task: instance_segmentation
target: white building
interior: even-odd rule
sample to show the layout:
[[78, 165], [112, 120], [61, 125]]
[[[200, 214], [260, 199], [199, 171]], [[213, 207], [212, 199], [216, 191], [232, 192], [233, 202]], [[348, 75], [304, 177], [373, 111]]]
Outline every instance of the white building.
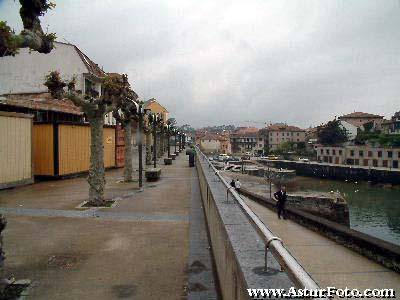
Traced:
[[374, 167], [399, 168], [400, 154], [400, 148], [393, 148], [373, 147], [369, 145], [355, 145], [333, 146], [316, 145], [315, 149], [317, 153], [318, 161], [327, 163], [338, 164], [343, 164], [357, 166]]
[[350, 123], [346, 121], [340, 120], [339, 123], [342, 128], [346, 130], [347, 134], [348, 140], [354, 140], [357, 135], [359, 128], [351, 123]]
[[[20, 49], [20, 53], [14, 57], [8, 56], [0, 58], [0, 95], [24, 95], [26, 97], [31, 94], [36, 96], [48, 92], [47, 88], [44, 84], [46, 75], [53, 71], [58, 71], [64, 80], [69, 80], [76, 77], [76, 89], [86, 93], [93, 90], [101, 95], [101, 82], [106, 73], [87, 56], [74, 45], [65, 43], [55, 42], [55, 48], [48, 54], [42, 54], [35, 51], [31, 52], [26, 48]], [[106, 116], [105, 119], [106, 124], [116, 124], [115, 119], [111, 116]]]

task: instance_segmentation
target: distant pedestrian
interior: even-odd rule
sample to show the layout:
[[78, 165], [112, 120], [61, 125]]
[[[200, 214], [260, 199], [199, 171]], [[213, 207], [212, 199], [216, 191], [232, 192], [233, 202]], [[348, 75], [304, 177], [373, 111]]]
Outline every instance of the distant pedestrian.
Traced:
[[274, 192], [274, 197], [277, 201], [277, 210], [278, 218], [281, 219], [281, 214], [283, 218], [286, 219], [286, 215], [285, 206], [287, 198], [286, 189], [285, 185], [284, 187], [283, 185], [280, 190], [275, 193]]
[[235, 188], [237, 192], [240, 192], [241, 184], [239, 180], [240, 179], [236, 179], [235, 184]]
[[233, 178], [230, 183], [230, 186], [234, 188], [235, 188], [235, 181]]

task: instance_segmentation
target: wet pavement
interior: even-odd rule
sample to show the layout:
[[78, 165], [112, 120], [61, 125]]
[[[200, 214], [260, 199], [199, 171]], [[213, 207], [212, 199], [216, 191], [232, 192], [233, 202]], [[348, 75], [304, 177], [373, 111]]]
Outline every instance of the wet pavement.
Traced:
[[[162, 165], [161, 179], [156, 182], [145, 183], [144, 191], [138, 191], [136, 182], [127, 184], [119, 182], [123, 173], [122, 169], [107, 171], [107, 181], [106, 196], [117, 201], [114, 208], [76, 208], [87, 199], [87, 183], [84, 177], [57, 181], [48, 181], [13, 189], [0, 191], [0, 213], [5, 214], [8, 222], [4, 235], [4, 249], [6, 254], [5, 273], [19, 279], [29, 278], [32, 282], [27, 299], [186, 299], [188, 291], [189, 240], [195, 238], [190, 236], [189, 231], [191, 220], [192, 182], [197, 183], [197, 175], [194, 168], [189, 168], [186, 155], [181, 154], [171, 166]], [[194, 201], [200, 201], [198, 196]], [[194, 233], [198, 234], [194, 227]]]

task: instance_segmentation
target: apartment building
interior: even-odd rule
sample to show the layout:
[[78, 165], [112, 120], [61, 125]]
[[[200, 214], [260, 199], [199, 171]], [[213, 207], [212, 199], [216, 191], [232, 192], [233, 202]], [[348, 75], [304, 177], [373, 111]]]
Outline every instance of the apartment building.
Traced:
[[317, 155], [318, 161], [323, 162], [337, 164], [342, 164], [358, 166], [373, 167], [378, 167], [399, 168], [400, 154], [400, 148], [392, 148], [374, 147], [367, 145], [326, 146], [320, 145], [316, 145], [315, 148]]
[[372, 123], [374, 129], [380, 129], [382, 128], [382, 124], [384, 120], [384, 117], [379, 115], [361, 112], [352, 112], [354, 113], [347, 114], [339, 117], [338, 119], [345, 122], [349, 123], [363, 130], [364, 129], [364, 125], [368, 123]]
[[196, 138], [196, 142], [199, 146], [202, 151], [206, 153], [219, 153], [230, 154], [232, 153], [230, 141], [229, 136], [209, 133], [205, 133], [205, 134]]
[[267, 142], [269, 150], [277, 150], [281, 144], [286, 142], [301, 143], [305, 143], [306, 131], [295, 126], [291, 126], [286, 124], [280, 123], [268, 125], [266, 129], [267, 131]]
[[248, 152], [254, 153], [259, 150], [259, 129], [254, 127], [240, 127], [230, 135], [230, 140], [232, 147], [232, 153], [240, 153], [242, 154]]
[[394, 114], [390, 120], [384, 120], [382, 124], [383, 130], [384, 133], [391, 134], [400, 134], [400, 111]]

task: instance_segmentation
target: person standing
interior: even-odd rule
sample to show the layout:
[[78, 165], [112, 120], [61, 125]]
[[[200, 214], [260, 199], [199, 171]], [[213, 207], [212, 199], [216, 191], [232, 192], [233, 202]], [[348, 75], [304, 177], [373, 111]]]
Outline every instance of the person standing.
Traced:
[[235, 184], [235, 188], [237, 192], [240, 192], [241, 184], [239, 180], [240, 179], [236, 179]]
[[286, 215], [285, 206], [287, 198], [286, 189], [285, 185], [284, 187], [283, 185], [280, 190], [275, 193], [274, 192], [274, 197], [277, 201], [277, 210], [278, 218], [281, 219], [281, 214], [283, 218], [286, 219]]
[[231, 187], [235, 188], [235, 181], [233, 178], [230, 183]]

